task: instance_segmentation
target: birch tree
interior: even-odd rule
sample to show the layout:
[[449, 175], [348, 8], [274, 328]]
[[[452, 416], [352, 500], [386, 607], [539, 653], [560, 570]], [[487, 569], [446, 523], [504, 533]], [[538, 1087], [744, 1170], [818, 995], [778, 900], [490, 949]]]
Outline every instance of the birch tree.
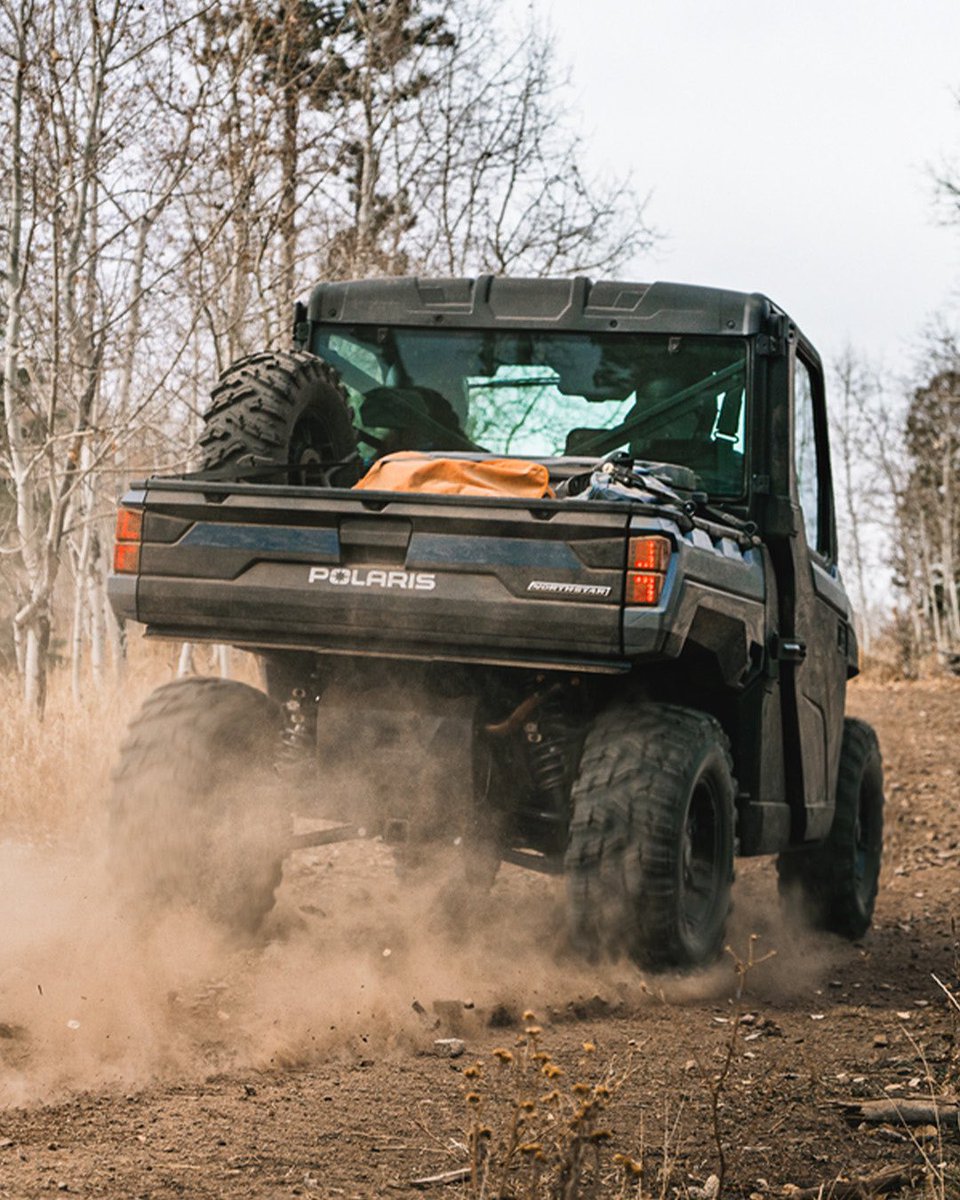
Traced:
[[[74, 644], [79, 643], [79, 622], [89, 616], [97, 664], [102, 659], [104, 558], [103, 497], [98, 481], [106, 462], [137, 428], [146, 406], [130, 404], [131, 372], [139, 347], [144, 262], [149, 231], [171, 196], [184, 165], [173, 157], [150, 163], [144, 140], [150, 113], [139, 101], [147, 58], [165, 36], [174, 8], [147, 11], [133, 0], [60, 0], [40, 6], [31, 0], [0, 0], [0, 69], [9, 99], [3, 133], [10, 150], [2, 172], [3, 278], [3, 408], [5, 433], [0, 464], [8, 477], [16, 518], [10, 551], [18, 559], [14, 636], [27, 705], [42, 713], [57, 591], [64, 562], [71, 561], [75, 571]], [[120, 377], [121, 410], [104, 383]]]

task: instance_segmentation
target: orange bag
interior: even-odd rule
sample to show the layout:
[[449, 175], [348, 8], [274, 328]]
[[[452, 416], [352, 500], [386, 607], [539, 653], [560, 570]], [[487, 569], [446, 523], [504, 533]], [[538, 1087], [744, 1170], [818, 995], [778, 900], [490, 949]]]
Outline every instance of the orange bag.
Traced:
[[480, 461], [426, 457], [415, 451], [403, 451], [387, 455], [376, 461], [354, 488], [386, 491], [473, 495], [508, 495], [527, 498], [553, 497], [547, 467], [531, 461], [508, 459], [491, 459]]

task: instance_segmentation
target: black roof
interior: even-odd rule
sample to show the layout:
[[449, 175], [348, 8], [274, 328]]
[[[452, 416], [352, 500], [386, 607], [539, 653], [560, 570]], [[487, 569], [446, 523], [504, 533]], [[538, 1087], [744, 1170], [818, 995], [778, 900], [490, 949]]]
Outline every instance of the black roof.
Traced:
[[574, 278], [507, 278], [483, 275], [473, 278], [394, 277], [318, 284], [311, 293], [308, 308], [309, 320], [326, 323], [499, 328], [537, 327], [596, 331], [614, 329], [624, 332], [683, 333], [742, 335], [768, 330], [771, 317], [781, 317], [783, 312], [762, 294], [664, 282], [642, 283]]

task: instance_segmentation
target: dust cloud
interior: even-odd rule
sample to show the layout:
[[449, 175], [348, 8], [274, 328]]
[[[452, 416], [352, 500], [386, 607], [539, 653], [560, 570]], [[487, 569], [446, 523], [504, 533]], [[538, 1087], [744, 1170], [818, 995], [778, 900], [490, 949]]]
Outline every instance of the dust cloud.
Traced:
[[[167, 902], [143, 916], [107, 855], [106, 816], [111, 745], [90, 745], [89, 727], [75, 716], [63, 723], [59, 743], [37, 737], [8, 771], [7, 811], [0, 800], [0, 864], [0, 1106], [38, 1103], [84, 1089], [135, 1089], [156, 1080], [190, 1080], [233, 1069], [283, 1067], [333, 1055], [349, 1061], [429, 1050], [435, 1037], [484, 1030], [493, 1018], [514, 1019], [528, 1006], [549, 1021], [608, 1014], [635, 1017], [642, 1037], [642, 1013], [651, 1005], [727, 1002], [736, 984], [729, 957], [695, 976], [645, 978], [627, 962], [591, 966], [565, 954], [564, 882], [505, 865], [490, 893], [465, 888], [462, 852], [449, 845], [398, 875], [393, 849], [376, 840], [299, 850], [287, 858], [276, 904], [254, 938], [238, 941], [194, 907]], [[747, 993], [761, 1003], [811, 990], [829, 966], [833, 950], [783, 923], [777, 914], [769, 864], [749, 864], [737, 886], [729, 940], [744, 955], [752, 933], [761, 934], [757, 952], [778, 951], [750, 975]], [[129, 870], [135, 877], [162, 848], [151, 843], [145, 859], [130, 858]]]
[[[526, 1006], [554, 1019], [607, 1012], [640, 1017], [645, 1006], [723, 1000], [733, 989], [729, 960], [691, 977], [645, 979], [626, 963], [590, 967], [562, 956], [563, 883], [506, 867], [490, 895], [465, 894], [458, 884], [461, 865], [453, 851], [408, 878], [397, 878], [390, 848], [368, 841], [296, 853], [288, 859], [277, 905], [254, 942], [237, 943], [196, 911], [171, 908], [146, 923], [130, 914], [114, 892], [104, 855], [90, 848], [68, 851], [11, 844], [0, 845], [0, 904], [7, 918], [0, 953], [0, 1106], [46, 1101], [76, 1089], [133, 1088], [155, 1079], [196, 1078], [230, 1069], [293, 1065], [321, 1055], [353, 1060], [427, 1050], [435, 1036], [485, 1027], [495, 1013], [516, 1019]], [[750, 933], [760, 932], [759, 950], [776, 949], [778, 954], [751, 974], [747, 989], [760, 1003], [806, 990], [829, 965], [829, 950], [762, 913], [747, 894], [731, 924], [731, 943], [746, 948]]]
[[[434, 1001], [465, 1001], [464, 1022], [485, 1022], [497, 1006], [512, 1011], [575, 993], [576, 975], [556, 966], [560, 899], [522, 886], [464, 905], [447, 869], [396, 879], [390, 849], [373, 842], [293, 854], [287, 863], [277, 905], [255, 941], [237, 942], [195, 910], [170, 908], [146, 922], [129, 911], [115, 893], [104, 856], [7, 843], [0, 846], [0, 901], [7, 920], [0, 950], [0, 1106], [45, 1101], [77, 1088], [133, 1087], [155, 1078], [195, 1077], [243, 1066], [290, 1065], [320, 1054], [354, 1058], [426, 1048], [439, 1035]], [[583, 971], [582, 985], [597, 990], [597, 978]]]

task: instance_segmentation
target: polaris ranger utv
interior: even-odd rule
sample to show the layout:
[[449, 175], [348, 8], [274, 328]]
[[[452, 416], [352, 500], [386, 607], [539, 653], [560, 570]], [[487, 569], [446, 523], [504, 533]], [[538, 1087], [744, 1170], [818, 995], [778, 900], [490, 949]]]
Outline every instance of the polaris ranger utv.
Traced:
[[[271, 905], [289, 848], [372, 835], [413, 848], [433, 838], [462, 843], [467, 876], [489, 882], [501, 861], [567, 875], [572, 942], [589, 956], [626, 954], [647, 968], [683, 968], [706, 962], [722, 948], [735, 855], [777, 854], [780, 885], [819, 927], [856, 939], [870, 926], [882, 843], [882, 768], [874, 731], [844, 714], [846, 680], [858, 672], [850, 605], [838, 572], [823, 373], [817, 353], [785, 313], [763, 296], [681, 285], [481, 277], [321, 283], [295, 311], [293, 348], [244, 358], [221, 375], [205, 418], [198, 473], [135, 483], [121, 501], [111, 598], [118, 615], [144, 623], [149, 636], [230, 643], [260, 656], [264, 691], [226, 680], [186, 679], [159, 688], [132, 723], [116, 774], [112, 821], [119, 845], [141, 847], [140, 887], [195, 902], [239, 926], [255, 926]], [[291, 809], [322, 819], [326, 827], [292, 836]]]

